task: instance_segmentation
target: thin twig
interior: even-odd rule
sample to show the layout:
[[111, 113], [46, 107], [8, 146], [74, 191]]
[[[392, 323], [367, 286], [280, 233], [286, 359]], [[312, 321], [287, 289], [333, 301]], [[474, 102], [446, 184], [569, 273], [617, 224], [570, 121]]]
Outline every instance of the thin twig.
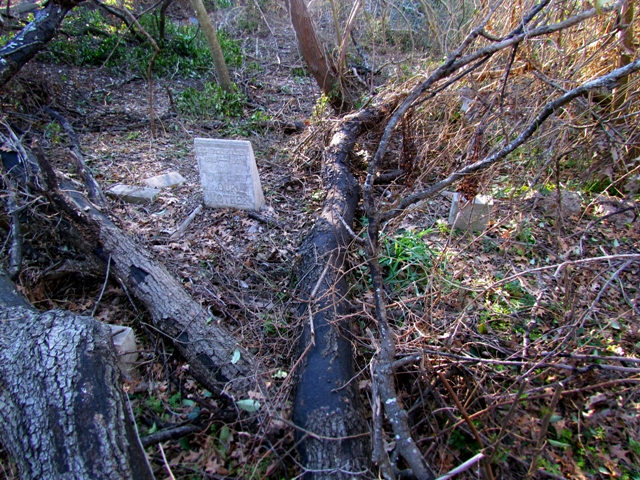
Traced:
[[92, 317], [94, 317], [102, 297], [105, 291], [108, 281], [110, 272], [111, 260], [111, 255], [109, 255], [107, 264], [107, 268], [106, 272], [105, 277], [101, 291], [92, 311], [91, 316]]
[[150, 123], [152, 138], [156, 138], [155, 115], [153, 101], [154, 97], [153, 92], [154, 88], [153, 69], [154, 63], [160, 51], [160, 49], [153, 37], [143, 28], [135, 17], [127, 8], [123, 6], [122, 10], [125, 14], [136, 26], [154, 48], [154, 53], [148, 64], [149, 97], [149, 107]]
[[555, 412], [555, 409], [561, 397], [562, 391], [564, 390], [564, 386], [562, 382], [560, 382], [554, 393], [550, 404], [548, 413], [545, 416], [542, 423], [536, 446], [529, 470], [525, 478], [531, 478], [536, 470], [537, 461], [545, 442], [547, 432], [551, 419]]
[[502, 420], [500, 431], [495, 441], [492, 446], [492, 451], [487, 461], [487, 464], [492, 464], [493, 459], [498, 451], [497, 446], [501, 441], [507, 427], [510, 423], [517, 408], [518, 403], [528, 383], [528, 378], [522, 378], [519, 389], [514, 398], [509, 411], [503, 422]]
[[171, 480], [175, 480], [175, 478], [172, 472], [168, 462], [163, 448], [161, 443], [157, 443], [162, 456], [165, 467], [168, 473]]
[[[482, 440], [476, 427], [470, 418], [467, 412], [445, 376], [440, 371], [436, 371], [437, 375], [440, 380], [447, 390], [452, 399], [456, 405], [460, 413], [463, 417], [468, 425], [476, 441], [481, 449], [484, 449], [484, 443]], [[494, 478], [491, 466], [488, 462], [485, 462], [483, 471], [486, 472], [486, 477], [491, 480]]]
[[[623, 67], [584, 83], [552, 101], [545, 104], [533, 121], [513, 140], [501, 149], [482, 159], [457, 171], [426, 189], [408, 196], [380, 216], [379, 221], [384, 222], [396, 217], [411, 205], [431, 197], [470, 174], [486, 169], [504, 158], [526, 142], [538, 129], [541, 125], [559, 109], [576, 98], [580, 97], [593, 90], [604, 88], [614, 89], [619, 79], [632, 73], [640, 70], [640, 59], [639, 59]], [[365, 183], [365, 189], [369, 186]]]
[[203, 208], [202, 204], [199, 204], [193, 211], [171, 235], [169, 238], [171, 240], [176, 240], [183, 236], [185, 232], [189, 226], [193, 221], [197, 215], [201, 212]]
[[483, 453], [479, 453], [457, 467], [453, 469], [446, 474], [442, 476], [437, 478], [436, 480], [448, 480], [452, 478], [456, 475], [465, 472], [479, 462], [485, 457]]

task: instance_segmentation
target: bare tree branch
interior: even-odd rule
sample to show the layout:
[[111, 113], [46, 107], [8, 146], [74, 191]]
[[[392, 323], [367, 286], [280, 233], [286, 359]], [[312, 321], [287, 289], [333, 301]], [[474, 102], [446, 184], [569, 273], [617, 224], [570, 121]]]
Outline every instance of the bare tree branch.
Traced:
[[619, 79], [640, 70], [640, 59], [607, 74], [589, 81], [546, 104], [535, 118], [516, 138], [503, 148], [483, 159], [455, 172], [449, 176], [426, 189], [409, 196], [404, 199], [391, 209], [383, 213], [380, 217], [381, 223], [395, 217], [412, 204], [430, 197], [434, 195], [467, 175], [487, 168], [505, 157], [527, 141], [537, 130], [540, 125], [564, 105], [592, 90], [600, 88], [614, 89]]

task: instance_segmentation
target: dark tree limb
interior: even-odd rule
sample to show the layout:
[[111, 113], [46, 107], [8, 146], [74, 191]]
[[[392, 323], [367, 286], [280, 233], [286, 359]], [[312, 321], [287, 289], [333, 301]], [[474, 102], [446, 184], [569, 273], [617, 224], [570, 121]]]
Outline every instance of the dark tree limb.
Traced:
[[364, 130], [382, 119], [386, 112], [384, 108], [370, 108], [345, 118], [334, 132], [332, 140], [324, 153], [322, 173], [326, 197], [318, 220], [300, 247], [301, 261], [298, 271], [300, 297], [307, 301], [300, 305], [298, 313], [305, 323], [299, 346], [299, 369], [296, 373], [298, 379], [293, 408], [293, 419], [298, 428], [299, 448], [303, 465], [307, 469], [309, 478], [349, 478], [368, 469], [370, 464], [370, 451], [369, 431], [357, 390], [352, 380], [355, 374], [352, 362], [353, 350], [348, 337], [348, 325], [344, 318], [348, 311], [345, 256], [351, 237], [347, 226], [352, 224], [359, 197], [359, 186], [348, 165], [348, 156], [358, 137]]
[[207, 429], [194, 425], [184, 425], [160, 430], [140, 439], [142, 444], [145, 448], [160, 443], [170, 440], [176, 440], [192, 434], [201, 432]]
[[63, 19], [70, 10], [79, 4], [84, 0], [49, 0], [42, 9], [36, 12], [34, 20], [27, 25], [16, 37], [0, 49], [0, 86], [4, 85], [32, 58], [53, 38]]
[[60, 311], [38, 312], [16, 293], [14, 284], [0, 271], [0, 406], [0, 432], [3, 444], [18, 465], [22, 479], [84, 478], [99, 479], [153, 479], [153, 475], [139, 440], [128, 400], [121, 388], [121, 381], [109, 328], [94, 319]]
[[158, 24], [159, 38], [161, 42], [165, 42], [165, 37], [166, 15], [166, 11], [169, 6], [173, 0], [163, 0], [160, 9]]
[[86, 166], [78, 138], [74, 130], [65, 117], [48, 107], [44, 110], [55, 119], [61, 126], [66, 133], [71, 145], [70, 149], [74, 161], [74, 165], [79, 174], [82, 179], [87, 191], [89, 199], [95, 204], [101, 207], [105, 207], [107, 202], [105, 196], [91, 173]]

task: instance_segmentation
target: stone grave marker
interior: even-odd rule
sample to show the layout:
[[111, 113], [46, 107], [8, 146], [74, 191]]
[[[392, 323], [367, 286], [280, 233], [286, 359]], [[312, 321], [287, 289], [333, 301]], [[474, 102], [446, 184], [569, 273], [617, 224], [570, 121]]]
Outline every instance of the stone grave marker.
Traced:
[[107, 191], [107, 195], [112, 197], [119, 198], [128, 203], [142, 204], [154, 201], [160, 191], [159, 189], [125, 185], [123, 184], [117, 184]]
[[195, 147], [199, 170], [204, 193], [204, 202], [206, 206], [215, 208], [228, 207], [252, 210], [259, 210], [264, 204], [264, 197], [252, 147], [250, 141], [195, 138]]
[[183, 184], [186, 180], [180, 173], [172, 171], [165, 174], [155, 176], [148, 178], [144, 180], [145, 185], [149, 188], [156, 188], [160, 189], [165, 188], [178, 186]]
[[471, 231], [478, 231], [482, 232], [486, 230], [493, 208], [493, 198], [490, 196], [478, 195], [470, 202], [464, 201], [459, 193], [454, 193], [452, 199], [449, 217], [449, 224], [455, 229]]
[[134, 365], [138, 358], [138, 354], [135, 335], [133, 331], [130, 327], [121, 326], [117, 325], [107, 324], [111, 331], [113, 343], [118, 356], [117, 361], [119, 368], [125, 373], [130, 373], [135, 366]]

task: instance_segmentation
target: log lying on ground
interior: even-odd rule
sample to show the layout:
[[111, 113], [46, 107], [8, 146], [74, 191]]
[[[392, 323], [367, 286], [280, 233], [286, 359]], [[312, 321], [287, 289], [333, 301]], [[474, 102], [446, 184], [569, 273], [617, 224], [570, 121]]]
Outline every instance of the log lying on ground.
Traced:
[[57, 209], [73, 223], [80, 238], [72, 239], [76, 243], [83, 243], [83, 250], [90, 249], [93, 244], [93, 252], [106, 261], [110, 259], [111, 271], [144, 306], [150, 313], [155, 329], [174, 343], [176, 348], [189, 364], [191, 374], [207, 388], [213, 392], [223, 392], [233, 397], [245, 398], [251, 390], [263, 390], [254, 357], [197, 302], [191, 297], [177, 280], [141, 246], [131, 239], [69, 183], [62, 191], [58, 186], [56, 176], [47, 160], [41, 155], [37, 155], [40, 169], [46, 178], [49, 190], [45, 192]]
[[16, 293], [15, 287], [5, 274], [0, 272], [0, 394], [0, 433], [3, 445], [18, 464], [22, 479], [80, 478], [103, 479], [153, 479], [153, 475], [138, 437], [135, 425], [121, 381], [109, 328], [94, 319], [62, 311], [38, 312]]
[[[189, 364], [191, 374], [213, 392], [223, 392], [233, 397], [245, 398], [250, 390], [260, 390], [261, 384], [258, 369], [254, 357], [197, 302], [189, 295], [181, 284], [158, 262], [154, 260], [150, 253], [120, 230], [110, 219], [100, 212], [81, 194], [75, 190], [67, 189], [65, 194], [59, 192], [51, 198], [63, 210], [74, 209], [75, 221], [86, 226], [79, 231], [85, 231], [86, 240], [97, 239], [96, 251], [100, 251], [104, 258], [111, 257], [111, 269], [150, 313], [155, 328], [174, 343], [176, 348]], [[68, 197], [72, 202], [65, 202]]]
[[298, 428], [299, 450], [308, 478], [350, 478], [369, 469], [371, 453], [369, 430], [357, 389], [357, 381], [353, 381], [353, 350], [348, 337], [348, 325], [344, 318], [348, 311], [345, 258], [347, 247], [351, 239], [347, 226], [352, 224], [359, 197], [359, 186], [348, 165], [348, 156], [360, 134], [368, 127], [379, 121], [386, 112], [382, 109], [371, 108], [345, 118], [334, 133], [331, 143], [324, 153], [322, 176], [327, 196], [318, 220], [300, 247], [301, 261], [298, 271], [300, 297], [306, 301], [299, 307], [299, 314], [306, 323], [299, 347], [300, 361], [297, 373], [298, 378], [293, 407], [293, 419]]

